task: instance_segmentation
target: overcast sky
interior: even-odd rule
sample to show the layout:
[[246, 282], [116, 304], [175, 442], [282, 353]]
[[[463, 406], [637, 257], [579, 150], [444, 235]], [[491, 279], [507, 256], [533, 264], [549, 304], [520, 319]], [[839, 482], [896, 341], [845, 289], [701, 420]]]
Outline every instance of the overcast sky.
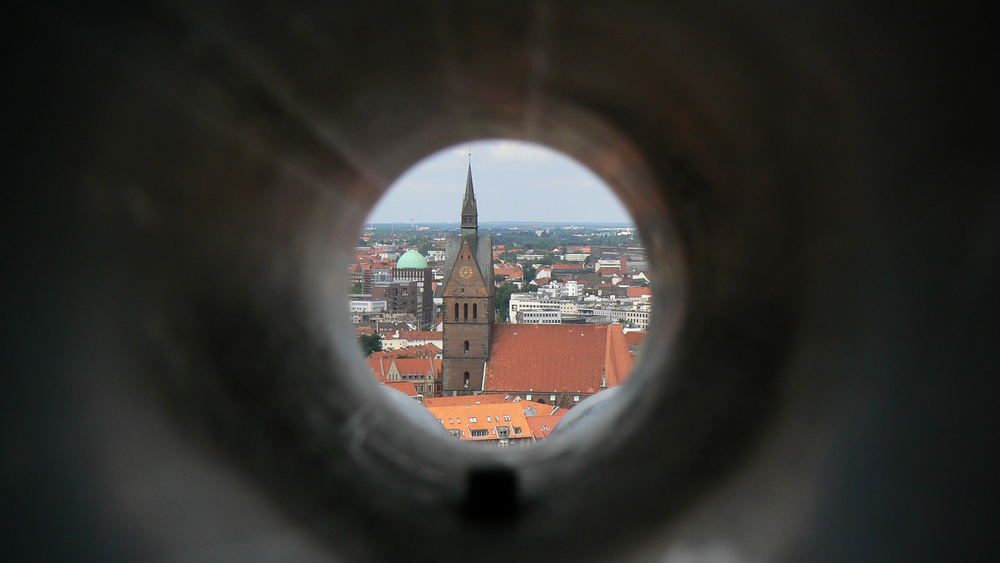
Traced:
[[[480, 221], [630, 222], [631, 218], [601, 179], [575, 161], [542, 145], [506, 140], [487, 140], [471, 143], [473, 178]], [[408, 170], [393, 185], [367, 218], [370, 223], [397, 222], [458, 222], [465, 185], [467, 162], [466, 145], [460, 145], [432, 154]]]

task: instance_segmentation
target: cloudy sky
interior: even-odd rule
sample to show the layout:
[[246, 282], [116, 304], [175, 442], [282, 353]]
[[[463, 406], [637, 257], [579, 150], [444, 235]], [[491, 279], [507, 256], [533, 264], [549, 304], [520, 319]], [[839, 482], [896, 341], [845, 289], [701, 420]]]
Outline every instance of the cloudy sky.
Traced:
[[[471, 143], [473, 177], [480, 221], [516, 221], [623, 222], [632, 220], [617, 199], [597, 176], [573, 160], [541, 145], [505, 140], [487, 140]], [[466, 145], [460, 145], [431, 155], [408, 170], [393, 184], [368, 217], [368, 222], [378, 223], [387, 222], [458, 222], [465, 183], [467, 162]]]

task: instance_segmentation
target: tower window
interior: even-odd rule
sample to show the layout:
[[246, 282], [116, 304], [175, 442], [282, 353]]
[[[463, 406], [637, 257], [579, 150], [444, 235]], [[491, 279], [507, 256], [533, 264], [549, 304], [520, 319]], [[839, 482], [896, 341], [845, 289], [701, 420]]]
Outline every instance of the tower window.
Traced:
[[459, 304], [457, 303], [455, 303], [455, 308], [454, 319], [457, 320], [459, 319]]
[[477, 318], [477, 313], [478, 305], [474, 303], [473, 306], [473, 319], [476, 320]]
[[469, 388], [470, 378], [470, 374], [468, 371], [464, 372], [463, 381], [464, 388], [468, 389]]
[[468, 302], [463, 305], [463, 314], [464, 312], [463, 318], [464, 320], [468, 320], [469, 312]]
[[470, 343], [467, 339], [465, 342], [464, 340], [464, 351], [467, 356], [470, 350]]

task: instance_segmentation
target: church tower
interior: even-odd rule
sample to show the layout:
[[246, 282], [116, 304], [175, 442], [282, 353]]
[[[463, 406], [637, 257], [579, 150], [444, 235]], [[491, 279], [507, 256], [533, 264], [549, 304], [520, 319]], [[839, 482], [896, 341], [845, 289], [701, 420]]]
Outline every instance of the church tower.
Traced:
[[460, 234], [449, 236], [446, 242], [445, 269], [443, 289], [443, 387], [445, 396], [475, 393], [483, 389], [483, 380], [489, 355], [490, 338], [495, 317], [495, 290], [492, 260], [492, 241], [490, 236], [480, 236], [478, 232], [478, 215], [470, 164], [462, 207]]

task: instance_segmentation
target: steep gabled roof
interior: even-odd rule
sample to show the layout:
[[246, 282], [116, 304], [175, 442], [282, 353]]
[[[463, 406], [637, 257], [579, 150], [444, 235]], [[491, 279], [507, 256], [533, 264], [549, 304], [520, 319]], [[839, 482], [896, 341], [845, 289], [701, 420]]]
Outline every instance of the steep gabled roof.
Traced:
[[435, 376], [441, 372], [441, 359], [429, 358], [395, 358], [391, 360], [395, 365], [398, 372], [402, 375], [425, 375], [429, 373]]
[[[489, 265], [489, 277], [485, 276], [481, 270], [483, 261], [474, 253], [468, 238], [462, 236], [462, 244], [444, 279], [444, 289], [442, 293], [442, 297], [475, 296], [487, 297], [493, 295], [493, 271], [491, 258], [486, 261]], [[460, 275], [463, 270], [472, 275], [464, 281], [472, 286], [460, 286], [452, 283], [452, 276]], [[467, 287], [471, 292], [466, 292]]]
[[427, 376], [430, 372], [432, 377], [439, 378], [442, 372], [442, 359], [430, 357], [418, 358], [400, 358], [379, 354], [368, 359], [368, 363], [377, 381], [384, 384], [391, 382], [390, 374], [394, 365], [399, 376], [411, 375]]
[[[494, 287], [494, 276], [491, 251], [492, 239], [491, 235], [480, 235], [476, 242], [476, 247], [472, 249], [478, 266], [485, 282], [486, 287], [492, 291]], [[435, 290], [434, 297], [441, 297], [460, 253], [462, 245], [466, 238], [460, 235], [449, 235], [446, 240], [445, 259], [445, 269], [443, 273], [443, 282], [439, 284]]]
[[544, 325], [498, 324], [494, 326], [484, 388], [488, 391], [518, 391], [588, 393], [597, 393], [605, 383], [608, 388], [619, 385], [626, 379], [633, 362], [620, 325]]

